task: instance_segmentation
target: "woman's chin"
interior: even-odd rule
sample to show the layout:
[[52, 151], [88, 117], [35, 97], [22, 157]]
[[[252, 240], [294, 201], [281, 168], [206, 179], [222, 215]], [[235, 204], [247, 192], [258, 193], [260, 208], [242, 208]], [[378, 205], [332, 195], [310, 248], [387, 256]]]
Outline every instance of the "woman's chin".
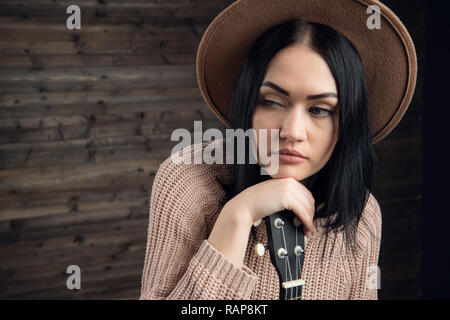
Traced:
[[283, 166], [280, 166], [275, 174], [271, 174], [270, 176], [275, 179], [280, 179], [287, 178], [291, 177], [298, 181], [304, 180], [304, 179], [308, 177], [309, 176], [302, 172], [299, 172], [299, 170], [294, 170], [291, 168], [283, 168]]

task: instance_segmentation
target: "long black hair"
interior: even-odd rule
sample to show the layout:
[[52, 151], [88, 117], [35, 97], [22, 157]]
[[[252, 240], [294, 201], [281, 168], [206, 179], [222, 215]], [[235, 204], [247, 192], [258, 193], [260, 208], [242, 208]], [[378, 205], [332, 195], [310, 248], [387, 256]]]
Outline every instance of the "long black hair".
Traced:
[[[344, 36], [332, 28], [322, 24], [298, 20], [292, 20], [278, 25], [266, 31], [255, 41], [248, 52], [233, 90], [229, 110], [229, 118], [233, 129], [241, 129], [245, 131], [252, 127], [252, 116], [258, 100], [259, 89], [263, 80], [267, 67], [272, 58], [281, 50], [292, 45], [305, 45], [319, 54], [327, 63], [337, 84], [339, 100], [339, 137], [329, 161], [316, 175], [314, 183], [310, 190], [315, 200], [316, 208], [315, 218], [325, 218], [326, 242], [330, 231], [345, 231], [346, 245], [350, 245], [354, 253], [356, 246], [356, 229], [372, 188], [373, 178], [373, 169], [376, 159], [375, 151], [372, 145], [365, 78], [360, 56], [351, 42]], [[232, 170], [233, 180], [231, 186], [224, 186], [228, 200], [248, 187], [271, 178], [260, 174], [260, 164], [238, 164], [235, 160]], [[250, 150], [246, 139], [246, 150]], [[323, 259], [326, 243], [325, 243], [321, 261]], [[324, 203], [320, 208], [316, 207]]]

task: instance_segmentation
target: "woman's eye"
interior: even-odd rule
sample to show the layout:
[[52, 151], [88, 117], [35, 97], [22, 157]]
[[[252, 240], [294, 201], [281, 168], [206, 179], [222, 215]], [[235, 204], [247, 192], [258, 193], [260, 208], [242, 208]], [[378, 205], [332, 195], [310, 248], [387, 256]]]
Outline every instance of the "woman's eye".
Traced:
[[[327, 108], [313, 107], [309, 108], [314, 115], [318, 115], [322, 117], [329, 115], [333, 115], [335, 112], [336, 111], [325, 109]], [[274, 109], [278, 106], [282, 106], [281, 104], [271, 100], [261, 98], [260, 101], [261, 104], [265, 107], [269, 109]]]
[[326, 116], [327, 114], [332, 115], [334, 114], [334, 111], [323, 108], [315, 107], [311, 107], [313, 108], [309, 109], [314, 111], [312, 113], [316, 115], [321, 115]]
[[280, 104], [271, 100], [264, 99], [260, 99], [260, 103], [261, 102], [263, 106], [271, 108], [273, 108], [277, 106], [281, 106]]

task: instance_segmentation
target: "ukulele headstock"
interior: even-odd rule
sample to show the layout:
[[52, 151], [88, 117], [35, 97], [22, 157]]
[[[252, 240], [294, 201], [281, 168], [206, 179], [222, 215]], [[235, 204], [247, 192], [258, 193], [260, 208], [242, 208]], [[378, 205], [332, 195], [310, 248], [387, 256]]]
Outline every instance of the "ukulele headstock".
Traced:
[[273, 214], [264, 218], [268, 237], [268, 246], [272, 263], [277, 271], [280, 281], [280, 299], [292, 300], [301, 298], [301, 290], [304, 282], [301, 278], [302, 269], [304, 258], [304, 252], [307, 242], [303, 232], [303, 226], [297, 216], [291, 210], [284, 210]]

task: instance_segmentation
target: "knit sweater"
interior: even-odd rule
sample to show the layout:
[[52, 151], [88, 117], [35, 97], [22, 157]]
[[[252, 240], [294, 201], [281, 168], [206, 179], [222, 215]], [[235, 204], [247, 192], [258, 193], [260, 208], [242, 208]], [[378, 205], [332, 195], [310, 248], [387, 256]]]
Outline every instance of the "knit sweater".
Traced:
[[[275, 268], [271, 262], [268, 250], [261, 257], [255, 253], [254, 248], [257, 243], [268, 244], [265, 223], [255, 228], [256, 240], [250, 232], [243, 267], [238, 267], [214, 247], [207, 240], [217, 218], [223, 206], [219, 202], [225, 198], [225, 191], [216, 178], [227, 174], [228, 164], [195, 164], [193, 160], [196, 154], [201, 153], [210, 142], [195, 145], [200, 148], [185, 147], [193, 152], [188, 152], [183, 155], [181, 151], [173, 157], [179, 161], [189, 156], [192, 160], [191, 164], [176, 164], [170, 156], [160, 165], [153, 182], [150, 201], [147, 245], [141, 283], [141, 293], [139, 300], [152, 299], [189, 300], [206, 299], [210, 300], [237, 299], [257, 300], [262, 299], [280, 299], [279, 279]], [[373, 288], [374, 278], [374, 271], [377, 267], [381, 237], [381, 213], [379, 204], [371, 192], [357, 228], [356, 239], [362, 249], [355, 256], [345, 249], [345, 239], [341, 233], [330, 232], [325, 251], [324, 262], [320, 263], [320, 257], [324, 248], [324, 218], [313, 219], [316, 231], [306, 244], [301, 278], [306, 282], [303, 286], [301, 299], [377, 299], [377, 289]]]

